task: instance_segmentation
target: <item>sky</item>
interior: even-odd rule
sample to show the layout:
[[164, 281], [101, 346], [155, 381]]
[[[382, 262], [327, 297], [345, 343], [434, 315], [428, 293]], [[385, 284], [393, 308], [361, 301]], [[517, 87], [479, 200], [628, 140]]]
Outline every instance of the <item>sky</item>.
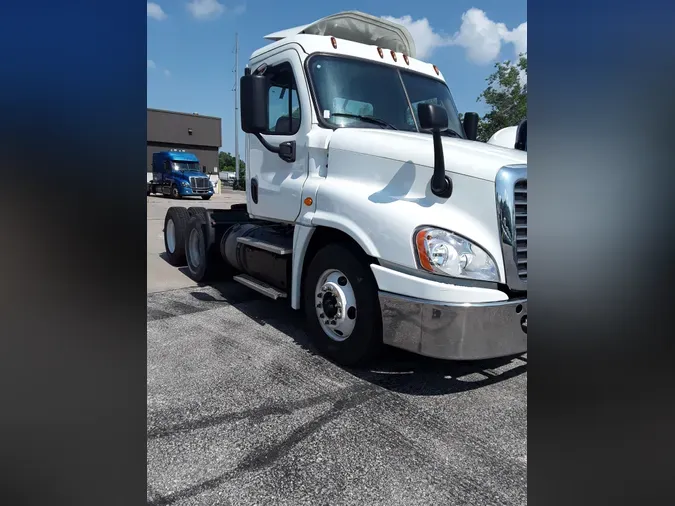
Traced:
[[[147, 4], [147, 107], [222, 117], [222, 150], [234, 153], [235, 136], [234, 102], [235, 32], [239, 37], [239, 75], [241, 75], [252, 52], [268, 43], [263, 36], [284, 29], [310, 23], [328, 15], [347, 10], [357, 10], [396, 21], [407, 27], [415, 41], [418, 58], [436, 65], [441, 69], [460, 112], [475, 111], [482, 115], [487, 111], [484, 103], [475, 101], [486, 86], [486, 79], [494, 70], [495, 62], [515, 59], [518, 53], [527, 52], [527, 0], [418, 0], [412, 4], [398, 0], [372, 0], [323, 2], [296, 0], [295, 4], [270, 0], [156, 0]], [[239, 141], [240, 155], [243, 159], [244, 137], [240, 130]]]

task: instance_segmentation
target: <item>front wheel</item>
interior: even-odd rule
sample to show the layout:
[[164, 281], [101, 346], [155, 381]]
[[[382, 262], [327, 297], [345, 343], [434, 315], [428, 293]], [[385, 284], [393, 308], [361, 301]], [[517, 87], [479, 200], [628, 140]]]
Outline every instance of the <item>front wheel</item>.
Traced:
[[171, 189], [171, 194], [172, 198], [176, 199], [180, 199], [181, 197], [180, 193], [179, 192], [178, 187], [174, 185]]
[[376, 283], [370, 270], [368, 261], [362, 253], [353, 248], [339, 244], [331, 244], [318, 251], [308, 267], [303, 284], [304, 307], [311, 339], [320, 352], [336, 362], [346, 366], [355, 366], [364, 365], [376, 356], [382, 345], [382, 334], [381, 315]]

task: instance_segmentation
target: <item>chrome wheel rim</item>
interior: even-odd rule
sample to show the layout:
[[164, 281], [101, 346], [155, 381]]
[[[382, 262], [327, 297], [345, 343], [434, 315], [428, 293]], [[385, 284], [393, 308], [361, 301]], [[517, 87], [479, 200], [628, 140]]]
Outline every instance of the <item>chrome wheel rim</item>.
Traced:
[[167, 222], [165, 236], [166, 236], [167, 248], [169, 252], [173, 254], [175, 251], [176, 244], [175, 229], [174, 221], [170, 218]]
[[335, 341], [340, 342], [349, 338], [353, 332], [356, 324], [357, 310], [355, 293], [352, 285], [346, 275], [337, 269], [328, 269], [320, 276], [315, 289], [315, 306], [317, 318], [322, 329], [328, 337]]

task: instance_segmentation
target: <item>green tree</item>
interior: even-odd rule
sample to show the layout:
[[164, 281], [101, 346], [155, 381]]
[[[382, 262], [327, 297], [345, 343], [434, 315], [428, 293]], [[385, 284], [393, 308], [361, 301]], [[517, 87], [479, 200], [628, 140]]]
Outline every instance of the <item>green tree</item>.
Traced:
[[476, 101], [483, 101], [490, 107], [490, 111], [480, 120], [478, 127], [478, 139], [485, 142], [497, 131], [508, 126], [514, 126], [527, 117], [527, 82], [521, 83], [521, 73], [526, 82], [527, 72], [527, 54], [521, 54], [517, 63], [513, 64], [509, 61], [494, 64], [496, 71], [487, 78], [488, 86], [480, 95]]
[[[234, 156], [228, 152], [221, 151], [219, 154], [219, 170], [222, 171], [234, 172], [236, 167], [235, 163], [236, 161]], [[240, 158], [240, 171], [244, 172], [245, 166], [244, 161]]]

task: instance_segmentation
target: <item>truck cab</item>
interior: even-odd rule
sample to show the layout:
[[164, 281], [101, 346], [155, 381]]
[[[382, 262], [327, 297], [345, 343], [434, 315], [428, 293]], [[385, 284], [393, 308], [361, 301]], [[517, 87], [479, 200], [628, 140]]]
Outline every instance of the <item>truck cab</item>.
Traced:
[[273, 42], [253, 53], [240, 83], [241, 126], [247, 135], [246, 208], [209, 212], [207, 217], [192, 216], [183, 240], [187, 268], [194, 280], [203, 280], [216, 253], [239, 282], [270, 297], [290, 299], [291, 308], [304, 311], [311, 340], [320, 351], [339, 363], [352, 365], [369, 361], [383, 343], [437, 358], [469, 360], [521, 354], [527, 350], [527, 153], [476, 141], [477, 114], [466, 113], [462, 122], [440, 68], [415, 58], [415, 43], [404, 26], [351, 10], [265, 37]]
[[153, 153], [152, 161], [153, 179], [148, 183], [147, 194], [159, 193], [177, 199], [184, 197], [200, 197], [205, 200], [210, 199], [214, 192], [213, 186], [208, 176], [201, 171], [199, 159], [193, 154], [183, 151], [162, 151]]

